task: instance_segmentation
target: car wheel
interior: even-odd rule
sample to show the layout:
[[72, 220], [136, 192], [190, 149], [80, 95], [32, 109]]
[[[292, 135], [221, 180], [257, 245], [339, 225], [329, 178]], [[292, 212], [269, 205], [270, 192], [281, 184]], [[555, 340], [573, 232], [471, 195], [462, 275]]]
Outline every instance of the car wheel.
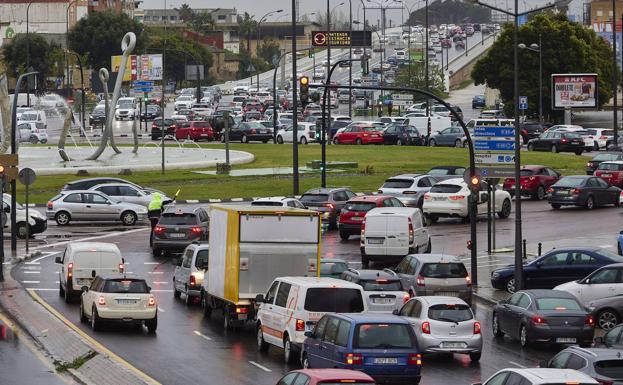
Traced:
[[147, 327], [148, 331], [148, 333], [152, 334], [156, 332], [158, 322], [157, 321], [157, 316], [153, 318], [153, 319], [145, 321], [145, 326]]
[[509, 199], [505, 199], [503, 203], [502, 208], [500, 212], [498, 212], [498, 217], [503, 219], [509, 217], [511, 212], [511, 202]]
[[61, 211], [57, 213], [56, 212], [55, 219], [56, 223], [60, 226], [64, 226], [69, 224], [71, 217], [69, 213], [65, 211]]
[[257, 327], [257, 336], [256, 334], [257, 340], [257, 345], [258, 351], [262, 352], [266, 352], [267, 351], [269, 347], [268, 343], [264, 340], [263, 335], [261, 324], [260, 323]]
[[552, 202], [551, 207], [555, 210], [559, 210], [561, 208], [561, 204], [553, 203]]
[[621, 319], [617, 312], [611, 309], [606, 309], [599, 312], [597, 318], [597, 326], [606, 331], [610, 330], [621, 322]]
[[230, 330], [232, 328], [230, 320], [229, 312], [225, 309], [223, 309], [223, 326], [226, 331]]
[[22, 222], [21, 222], [17, 224], [17, 234], [18, 238], [22, 239], [26, 239], [27, 236], [32, 234], [31, 233], [29, 230], [29, 226], [26, 223]]
[[300, 144], [305, 145], [308, 143], [306, 137], [301, 137], [300, 142]]
[[294, 363], [295, 353], [292, 346], [290, 339], [288, 335], [286, 335], [284, 341], [284, 360], [286, 364], [290, 364]]
[[439, 218], [438, 216], [433, 214], [429, 214], [428, 216], [427, 214], [428, 219], [430, 223], [430, 224], [434, 224], [438, 222]]
[[479, 362], [479, 361], [481, 357], [481, 352], [470, 352], [469, 355], [471, 362]]
[[194, 296], [188, 294], [188, 292], [187, 291], [185, 298], [185, 305], [187, 306], [191, 306], [193, 304], [194, 300]]
[[205, 318], [209, 318], [211, 315], [212, 311], [212, 307], [208, 300], [208, 299], [204, 292], [202, 292], [201, 299], [201, 306], [203, 310], [203, 313]]
[[361, 259], [362, 269], [368, 269], [369, 267], [369, 261], [367, 257], [363, 255]]
[[82, 300], [81, 299], [80, 309], [79, 307], [80, 321], [82, 323], [86, 323], [88, 320], [84, 312], [84, 305]]
[[179, 299], [181, 296], [181, 291], [177, 290], [174, 285], [173, 291], [173, 295], [175, 299]]
[[436, 141], [434, 139], [430, 139], [429, 142], [429, 146], [431, 147], [435, 147], [436, 145]]
[[403, 144], [401, 139], [397, 139], [396, 145], [400, 146], [404, 145]]
[[595, 204], [594, 202], [594, 198], [592, 196], [588, 196], [588, 197], [585, 204], [585, 208], [589, 210], [591, 210], [593, 209]]
[[310, 369], [311, 367], [309, 363], [309, 361], [307, 353], [303, 353], [301, 359], [301, 365], [303, 369]]
[[33, 135], [29, 139], [30, 143], [34, 145], [38, 143], [39, 141], [37, 137]]
[[279, 144], [283, 144], [284, 142], [282, 136], [278, 135], [280, 136], [277, 136], [277, 143]]
[[122, 223], [126, 226], [130, 226], [134, 225], [137, 221], [137, 214], [131, 211], [126, 211], [122, 213], [121, 218]]
[[504, 335], [503, 331], [500, 329], [499, 320], [499, 319], [496, 313], [494, 313], [492, 319], [492, 330], [494, 337], [499, 338], [503, 337]]
[[463, 148], [469, 148], [469, 145], [466, 139], [464, 142], [463, 140]]
[[362, 145], [362, 140], [359, 138], [357, 138], [355, 142], [356, 145]]
[[579, 150], [574, 153], [579, 156], [580, 155], [581, 155], [583, 151], [581, 150]]
[[433, 240], [429, 239], [428, 245], [425, 251], [426, 254], [430, 254], [432, 250], [432, 241]]
[[91, 322], [91, 327], [93, 331], [99, 331], [101, 327], [101, 321], [98, 315], [96, 307], [95, 308], [95, 304], [92, 309]]
[[599, 151], [600, 148], [598, 143], [596, 142], [594, 142], [593, 150], [595, 151]]
[[455, 142], [455, 147], [459, 148], [462, 147], [462, 144], [460, 139], [457, 139]]
[[544, 186], [540, 185], [537, 189], [535, 193], [532, 197], [535, 200], [543, 200], [545, 196], [545, 190]]
[[47, 139], [42, 139], [41, 142], [42, 144], [46, 144], [47, 143]]
[[64, 297], [65, 293], [65, 291], [62, 286], [62, 285], [59, 280], [59, 295], [60, 297]]
[[347, 241], [349, 238], [350, 234], [340, 229], [339, 232], [340, 238], [345, 241]]
[[72, 302], [73, 292], [73, 291], [69, 285], [65, 288], [64, 293], [64, 299], [65, 303], [69, 304]]
[[522, 348], [524, 348], [528, 346], [529, 344], [528, 334], [527, 329], [525, 325], [521, 325], [520, 330], [519, 337], [519, 341]]
[[504, 285], [505, 289], [508, 293], [513, 294], [515, 293], [515, 289], [516, 285], [515, 284], [515, 279], [513, 275], [506, 280]]
[[248, 143], [248, 137], [245, 135], [244, 134], [241, 138], [241, 142], [244, 143]]
[[333, 144], [337, 144], [336, 145], [340, 144], [339, 140], [338, 138], [334, 138], [333, 140]]
[[528, 143], [527, 148], [528, 151], [534, 151], [534, 145], [532, 143]]

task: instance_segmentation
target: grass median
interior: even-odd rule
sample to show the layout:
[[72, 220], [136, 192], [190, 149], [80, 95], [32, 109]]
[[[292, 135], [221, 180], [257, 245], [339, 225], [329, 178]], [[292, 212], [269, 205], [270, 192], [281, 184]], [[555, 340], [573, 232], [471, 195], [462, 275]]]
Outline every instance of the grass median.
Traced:
[[[403, 173], [423, 173], [435, 166], [446, 165], [468, 165], [468, 150], [459, 148], [437, 148], [419, 147], [329, 145], [327, 149], [327, 161], [349, 161], [358, 163], [358, 167], [337, 173], [327, 172], [327, 186], [347, 186], [356, 191], [376, 191], [387, 177]], [[171, 170], [162, 175], [160, 171], [138, 172], [128, 176], [119, 176], [115, 174], [100, 174], [91, 176], [111, 176], [120, 177], [142, 185], [160, 189], [171, 196], [180, 188], [179, 199], [201, 199], [292, 195], [292, 175], [284, 175], [232, 177], [225, 175], [209, 175], [193, 173], [194, 170]], [[254, 163], [232, 166], [236, 169], [282, 167], [292, 167], [292, 145], [260, 144], [236, 144], [231, 144], [231, 149], [251, 152], [255, 157]], [[555, 154], [543, 152], [524, 152], [522, 154], [522, 164], [544, 164], [559, 171], [564, 175], [585, 174], [586, 157], [569, 154]], [[51, 176], [38, 176], [35, 182], [30, 188], [30, 203], [44, 203], [58, 193], [65, 183], [82, 178], [75, 175], [55, 175]], [[299, 145], [299, 163], [302, 168], [309, 161], [320, 159], [320, 145]], [[301, 174], [300, 183], [300, 194], [309, 188], [320, 187], [320, 173]], [[18, 182], [18, 201], [24, 202], [23, 186]], [[204, 144], [204, 148], [224, 148], [219, 144]], [[131, 151], [127, 146], [123, 151]]]

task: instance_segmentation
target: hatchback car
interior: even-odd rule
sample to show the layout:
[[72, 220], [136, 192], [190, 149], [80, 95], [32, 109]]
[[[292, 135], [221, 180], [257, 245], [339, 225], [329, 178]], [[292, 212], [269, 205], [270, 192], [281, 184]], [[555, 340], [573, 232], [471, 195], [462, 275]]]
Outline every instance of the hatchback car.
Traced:
[[534, 343], [541, 342], [561, 344], [578, 344], [582, 346], [591, 346], [593, 339], [595, 322], [593, 316], [589, 314], [573, 295], [562, 291], [552, 290], [524, 290], [514, 294], [507, 300], [502, 300], [493, 307], [492, 324], [492, 330], [495, 337], [500, 338], [506, 334], [510, 337], [518, 339], [522, 348]]
[[594, 173], [595, 176], [601, 178], [611, 185], [621, 188], [623, 187], [623, 161], [605, 161], [600, 163]]
[[476, 321], [470, 306], [462, 300], [455, 297], [433, 296], [419, 296], [413, 298], [400, 309], [394, 313], [404, 317], [413, 325], [417, 340], [422, 353], [449, 353], [468, 354], [472, 361], [476, 362], [480, 360], [483, 345], [480, 322]]
[[209, 233], [209, 217], [205, 209], [201, 208], [182, 208], [181, 207], [166, 207], [153, 230], [153, 234], [151, 246], [153, 255], [157, 257], [165, 253], [165, 255], [171, 252], [181, 252], [190, 244], [194, 241], [207, 241]]
[[468, 146], [467, 145], [465, 134], [461, 127], [448, 127], [434, 134], [430, 137], [428, 141], [428, 145], [432, 147], [439, 146], [462, 147]]
[[610, 161], [618, 161], [623, 160], [623, 152], [608, 152], [606, 153], [601, 153], [594, 156], [591, 160], [587, 162], [586, 167], [586, 175], [593, 175], [594, 172], [598, 167], [601, 162]]
[[154, 119], [152, 123], [151, 130], [151, 140], [161, 139], [163, 131], [166, 138], [167, 136], [171, 137], [175, 135], [176, 125], [175, 120], [168, 118], [162, 119]]
[[181, 294], [185, 294], [185, 303], [188, 305], [193, 304], [194, 298], [198, 298], [201, 294], [201, 289], [205, 272], [208, 266], [209, 250], [209, 244], [194, 242], [186, 247], [175, 268], [173, 275], [173, 288], [174, 298], [180, 298]]
[[54, 219], [58, 225], [62, 226], [67, 225], [72, 221], [84, 221], [88, 222], [109, 221], [121, 221], [124, 225], [131, 226], [139, 222], [147, 219], [147, 208], [137, 204], [117, 201], [98, 191], [84, 190], [73, 190], [69, 191], [63, 191], [48, 201], [47, 206], [46, 215], [49, 220]]
[[348, 201], [344, 206], [340, 212], [338, 225], [340, 238], [347, 241], [351, 235], [358, 235], [361, 233], [362, 223], [367, 212], [376, 207], [404, 207], [403, 203], [395, 197], [383, 195], [376, 195], [372, 196], [356, 196]]
[[389, 315], [349, 314], [327, 314], [320, 319], [313, 330], [305, 333], [307, 337], [303, 344], [301, 356], [301, 363], [304, 368], [328, 368], [349, 369], [363, 372], [374, 378], [377, 383], [404, 383], [415, 384], [419, 383], [421, 375], [422, 357], [417, 345], [415, 334], [409, 322], [401, 317]]
[[611, 204], [616, 207], [620, 207], [620, 199], [621, 189], [611, 185], [600, 177], [577, 175], [575, 176], [567, 176], [560, 179], [547, 190], [548, 194], [548, 201], [553, 209], [557, 210], [564, 206], [582, 206], [590, 210], [596, 207]]
[[[485, 385], [519, 384], [524, 385], [560, 385], [564, 384], [569, 385], [600, 385], [597, 381], [586, 375], [575, 370], [567, 369], [533, 368], [508, 368], [499, 371], [490, 377], [484, 384]], [[484, 385], [481, 383], [475, 383], [471, 385]]]
[[[152, 199], [152, 193], [144, 190], [134, 185], [122, 183], [105, 183], [93, 186], [89, 190], [94, 191], [98, 191], [112, 198], [117, 201], [138, 204], [147, 207]], [[170, 201], [170, 199], [165, 195], [161, 194], [162, 201]]]
[[320, 277], [340, 278], [342, 273], [348, 269], [348, 262], [342, 259], [332, 258], [321, 258], [320, 263]]
[[291, 207], [303, 209], [307, 208], [296, 198], [283, 197], [271, 197], [267, 198], [262, 198], [256, 199], [251, 202], [251, 206], [257, 206], [280, 207]]
[[[530, 197], [535, 200], [543, 200], [546, 196], [547, 189], [557, 182], [560, 178], [561, 174], [551, 168], [540, 165], [524, 165], [520, 171], [520, 181], [521, 195], [524, 196]], [[511, 194], [513, 197], [515, 193], [515, 178], [505, 178], [503, 185], [503, 189]]]
[[358, 270], [350, 268], [342, 273], [341, 279], [360, 285], [364, 290], [369, 312], [384, 313], [390, 313], [401, 308], [405, 302], [409, 300], [410, 296], [403, 288], [400, 277], [394, 272], [390, 270]]
[[395, 196], [406, 206], [422, 208], [424, 196], [425, 193], [429, 192], [432, 186], [437, 183], [437, 179], [428, 175], [422, 174], [402, 174], [388, 178], [378, 190], [379, 194]]
[[551, 359], [540, 363], [540, 367], [564, 369], [573, 369], [583, 373], [595, 379], [601, 384], [618, 384], [623, 382], [623, 351], [616, 349], [592, 348], [583, 348], [575, 346], [571, 346], [560, 352]]
[[213, 132], [210, 123], [206, 121], [192, 121], [182, 125], [175, 130], [175, 135], [176, 139], [180, 140], [184, 139], [197, 141], [202, 140], [212, 141], [214, 138]]
[[301, 370], [292, 371], [280, 379], [277, 385], [306, 385], [335, 384], [374, 385], [374, 379], [366, 374], [358, 371], [343, 369], [303, 369]]
[[322, 220], [328, 222], [330, 228], [337, 228], [338, 220], [340, 212], [347, 202], [347, 201], [356, 196], [356, 194], [349, 189], [345, 188], [319, 188], [306, 191], [300, 198], [301, 203], [311, 210], [321, 212], [322, 216]]
[[382, 131], [378, 126], [363, 124], [353, 124], [344, 128], [343, 131], [338, 131], [333, 138], [333, 144], [355, 144], [359, 145], [364, 144], [383, 144], [383, 138]]
[[382, 136], [383, 138], [383, 143], [387, 145], [396, 145], [400, 146], [405, 145], [416, 145], [420, 146], [425, 144], [425, 136], [420, 133], [416, 127], [412, 125], [396, 124], [390, 124], [383, 132]]
[[554, 153], [563, 152], [572, 152], [577, 155], [581, 155], [585, 148], [584, 140], [582, 138], [579, 134], [572, 132], [554, 131], [548, 130], [537, 138], [531, 139], [527, 144], [528, 151], [550, 151]]

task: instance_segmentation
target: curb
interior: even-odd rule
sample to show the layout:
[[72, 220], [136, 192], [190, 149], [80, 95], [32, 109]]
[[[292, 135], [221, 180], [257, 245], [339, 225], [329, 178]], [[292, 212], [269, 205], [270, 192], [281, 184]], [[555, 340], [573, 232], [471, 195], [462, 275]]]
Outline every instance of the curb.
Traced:
[[474, 290], [472, 294], [476, 300], [487, 306], [493, 306], [497, 304], [497, 301], [487, 296], [482, 295], [475, 291]]

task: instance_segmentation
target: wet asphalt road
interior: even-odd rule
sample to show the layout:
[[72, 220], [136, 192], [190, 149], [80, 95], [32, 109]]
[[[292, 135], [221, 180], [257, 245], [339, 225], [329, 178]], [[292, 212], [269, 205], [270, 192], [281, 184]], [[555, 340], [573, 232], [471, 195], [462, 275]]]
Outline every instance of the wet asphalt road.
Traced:
[[[38, 294], [71, 321], [108, 348], [163, 384], [205, 383], [206, 376], [211, 379], [210, 383], [231, 384], [275, 384], [284, 373], [297, 367], [283, 364], [282, 351], [272, 347], [267, 355], [257, 352], [254, 335], [251, 326], [240, 332], [224, 332], [222, 315], [214, 314], [210, 320], [204, 319], [199, 306], [185, 306], [183, 297], [180, 301], [173, 298], [171, 282], [175, 259], [153, 258], [148, 247], [148, 229], [121, 233], [130, 229], [115, 225], [75, 225], [61, 228], [51, 223], [46, 239], [33, 242], [32, 246], [44, 253], [41, 257], [15, 267], [11, 274], [26, 287], [36, 289]], [[101, 332], [93, 333], [87, 325], [79, 324], [78, 304], [66, 305], [58, 295], [58, 270], [53, 258], [62, 252], [66, 241], [99, 237], [108, 234], [101, 241], [118, 243], [128, 263], [127, 270], [146, 278], [152, 287], [159, 305], [159, 327], [155, 336], [122, 326], [111, 326]], [[614, 238], [619, 229], [621, 209], [603, 208], [589, 212], [578, 209], [565, 209], [553, 212], [546, 203], [526, 201], [524, 205], [524, 233], [529, 240], [528, 249], [533, 249], [537, 241], [545, 241], [555, 245], [609, 246], [612, 251], [615, 245]], [[424, 362], [422, 385], [468, 384], [484, 380], [497, 370], [506, 367], [535, 367], [540, 360], [551, 358], [559, 348], [542, 346], [522, 351], [517, 342], [508, 339], [494, 340], [490, 331], [490, 309], [478, 303], [476, 315], [483, 325], [485, 344], [482, 362], [476, 365], [470, 363], [468, 357], [457, 355], [451, 360], [446, 357], [427, 357]], [[465, 244], [469, 236], [469, 225], [452, 220], [445, 220], [429, 228], [433, 241], [433, 252], [459, 255], [466, 254]], [[332, 231], [323, 236], [323, 256], [345, 258], [355, 267], [359, 266], [359, 240], [356, 236], [347, 242], [342, 242], [336, 232]], [[504, 255], [491, 256], [483, 255], [479, 257], [480, 286], [487, 286], [490, 269], [513, 262], [512, 256]], [[512, 246], [514, 222], [512, 215], [510, 219], [497, 221], [498, 246]], [[486, 243], [486, 223], [482, 218], [479, 222], [480, 251]], [[469, 266], [468, 256], [463, 256], [467, 266]]]

